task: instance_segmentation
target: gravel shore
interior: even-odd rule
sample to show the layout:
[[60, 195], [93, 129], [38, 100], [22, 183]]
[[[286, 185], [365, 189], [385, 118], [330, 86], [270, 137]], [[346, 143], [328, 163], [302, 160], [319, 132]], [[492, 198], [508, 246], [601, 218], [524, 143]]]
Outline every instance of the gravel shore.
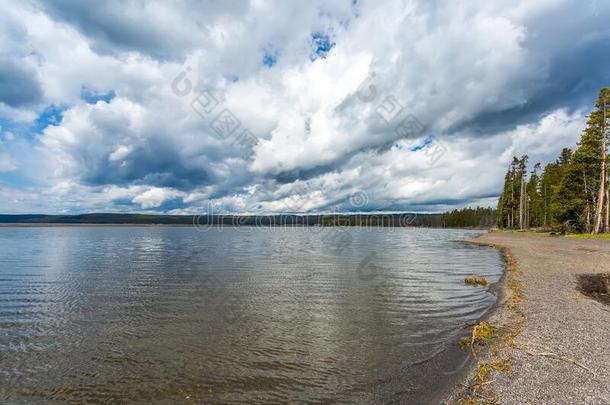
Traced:
[[[577, 288], [578, 276], [582, 274], [610, 272], [610, 241], [504, 233], [489, 233], [477, 238], [474, 243], [490, 245], [505, 249], [509, 262], [507, 274], [499, 286], [502, 290], [497, 308], [488, 319], [489, 323], [498, 327], [498, 337], [478, 349], [478, 356], [471, 369], [469, 381], [458, 387], [446, 403], [484, 403], [489, 400], [504, 404], [610, 404], [610, 306], [583, 295]], [[475, 375], [482, 363], [490, 365], [489, 377], [482, 385]], [[522, 295], [525, 299], [513, 298], [515, 294]]]

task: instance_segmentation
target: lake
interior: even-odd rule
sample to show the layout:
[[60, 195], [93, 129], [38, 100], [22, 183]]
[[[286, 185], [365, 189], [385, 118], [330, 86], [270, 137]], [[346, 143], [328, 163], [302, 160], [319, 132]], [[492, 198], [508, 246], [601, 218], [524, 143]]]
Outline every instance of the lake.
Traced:
[[468, 325], [486, 313], [497, 299], [485, 288], [464, 285], [464, 276], [476, 274], [498, 282], [504, 267], [499, 251], [455, 241], [475, 236], [479, 231], [413, 228], [296, 228], [84, 227], [52, 227], [48, 228], [0, 228], [0, 402], [37, 403], [43, 402], [238, 403], [426, 403], [437, 400], [440, 392], [454, 383], [468, 358], [468, 352], [459, 349], [457, 340], [468, 333]]

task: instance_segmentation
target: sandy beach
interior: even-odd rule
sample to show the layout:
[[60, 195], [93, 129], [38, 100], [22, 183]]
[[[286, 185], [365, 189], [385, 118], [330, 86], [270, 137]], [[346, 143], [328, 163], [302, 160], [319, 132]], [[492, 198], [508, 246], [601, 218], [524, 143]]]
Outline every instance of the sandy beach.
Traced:
[[487, 320], [496, 330], [494, 337], [474, 347], [477, 359], [472, 366], [467, 381], [460, 385], [446, 403], [559, 404], [610, 404], [610, 306], [581, 293], [578, 288], [579, 275], [593, 273], [608, 273], [610, 269], [610, 241], [504, 233], [489, 233], [475, 239], [473, 243], [491, 245], [503, 249], [507, 260], [507, 273], [497, 287], [500, 291], [498, 305]]

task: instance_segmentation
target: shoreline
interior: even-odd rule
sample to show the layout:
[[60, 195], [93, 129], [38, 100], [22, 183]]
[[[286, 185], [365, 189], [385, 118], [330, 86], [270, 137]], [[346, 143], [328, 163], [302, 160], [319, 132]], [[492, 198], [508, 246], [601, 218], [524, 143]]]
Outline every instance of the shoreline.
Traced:
[[[511, 292], [507, 284], [510, 271], [514, 270], [514, 261], [509, 248], [478, 240], [488, 234], [482, 234], [469, 239], [461, 241], [462, 243], [493, 248], [500, 252], [504, 265], [504, 269], [500, 278], [497, 282], [490, 285], [488, 291], [496, 295], [496, 300], [486, 313], [476, 322], [478, 323], [483, 321], [492, 324], [499, 318], [504, 318], [508, 316], [506, 305], [507, 301], [511, 296]], [[465, 403], [470, 404], [469, 400], [475, 400], [471, 394], [473, 385], [477, 384], [476, 377], [476, 373], [483, 356], [489, 356], [489, 348], [477, 348], [477, 354], [478, 358], [473, 356], [468, 362], [467, 366], [461, 371], [459, 379], [454, 379], [454, 384], [447, 389], [441, 399], [440, 403], [444, 405], [457, 404]], [[460, 348], [463, 350], [471, 350], [467, 348]], [[479, 402], [471, 402], [475, 404]]]
[[[477, 323], [482, 321], [489, 322], [503, 309], [510, 292], [506, 286], [506, 281], [510, 264], [510, 249], [494, 245], [476, 240], [486, 235], [485, 233], [469, 239], [461, 240], [456, 240], [456, 242], [483, 247], [488, 247], [498, 250], [501, 255], [504, 267], [502, 274], [499, 280], [488, 287], [488, 291], [492, 293], [496, 296], [496, 300], [483, 315], [478, 319]], [[437, 397], [437, 401], [433, 402], [445, 405], [451, 405], [465, 401], [470, 391], [470, 386], [472, 378], [479, 363], [476, 358], [469, 358], [465, 367], [460, 370], [448, 383], [446, 388]], [[459, 342], [456, 342], [457, 350], [470, 350], [460, 346]], [[472, 327], [464, 330], [466, 336], [471, 331]]]
[[602, 382], [610, 380], [610, 347], [603, 343], [610, 341], [610, 308], [580, 293], [576, 287], [577, 275], [610, 271], [610, 245], [608, 241], [589, 239], [551, 238], [539, 236], [498, 233], [487, 233], [464, 242], [494, 247], [502, 253], [506, 263], [506, 269], [497, 286], [498, 300], [482, 320], [497, 328], [493, 337], [474, 347], [478, 357], [467, 366], [460, 383], [455, 385], [441, 403], [446, 404], [466, 403], [472, 404], [498, 401], [502, 403], [581, 403], [610, 404], [610, 388]]

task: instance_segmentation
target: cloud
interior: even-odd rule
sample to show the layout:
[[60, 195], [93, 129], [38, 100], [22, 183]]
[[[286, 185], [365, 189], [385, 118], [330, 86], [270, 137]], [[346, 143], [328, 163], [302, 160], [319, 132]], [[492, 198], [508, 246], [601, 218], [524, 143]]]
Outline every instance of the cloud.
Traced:
[[93, 49], [99, 53], [114, 55], [135, 51], [160, 59], [181, 58], [189, 50], [194, 48], [198, 40], [205, 39], [205, 33], [198, 29], [195, 15], [207, 17], [208, 21], [224, 11], [233, 8], [243, 8], [247, 5], [242, 2], [229, 2], [226, 6], [216, 2], [194, 3], [187, 2], [169, 3], [150, 3], [142, 1], [132, 1], [128, 2], [110, 1], [97, 5], [94, 10], [88, 4], [78, 1], [62, 0], [54, 2], [41, 2], [40, 5], [50, 16], [73, 26], [90, 39]]
[[156, 208], [162, 205], [166, 201], [175, 199], [182, 195], [174, 190], [153, 187], [142, 193], [133, 198], [132, 202], [140, 205], [144, 209]]
[[0, 102], [4, 103], [11, 107], [20, 107], [40, 103], [42, 100], [43, 94], [41, 86], [36, 77], [35, 71], [27, 66], [22, 60], [20, 64], [15, 60], [0, 59]]
[[[105, 2], [95, 7], [77, 1], [33, 2], [8, 2], [0, 24], [0, 123], [17, 136], [0, 151], [5, 173], [0, 175], [0, 185], [12, 197], [0, 203], [0, 211], [117, 211], [199, 212], [211, 206], [222, 212], [246, 211], [403, 210], [436, 211], [469, 204], [488, 203], [498, 195], [506, 167], [513, 155], [530, 154], [530, 160], [553, 161], [563, 146], [574, 146], [599, 87], [608, 83], [610, 4], [599, 2], [589, 7], [575, 0], [509, 1], [486, 2], [482, 0], [446, 3], [413, 0], [278, 2], [259, 0], [219, 2]], [[407, 134], [396, 127], [412, 115], [426, 128]], [[350, 205], [350, 194], [365, 191], [369, 200], [363, 208]], [[210, 111], [193, 111], [193, 100], [202, 93]], [[221, 111], [238, 127], [222, 129]], [[239, 134], [250, 133], [257, 142], [245, 143]], [[45, 205], [35, 200], [36, 193], [46, 199]]]
[[13, 171], [17, 168], [16, 164], [14, 160], [4, 148], [2, 143], [0, 140], [0, 173], [3, 172], [9, 172]]

